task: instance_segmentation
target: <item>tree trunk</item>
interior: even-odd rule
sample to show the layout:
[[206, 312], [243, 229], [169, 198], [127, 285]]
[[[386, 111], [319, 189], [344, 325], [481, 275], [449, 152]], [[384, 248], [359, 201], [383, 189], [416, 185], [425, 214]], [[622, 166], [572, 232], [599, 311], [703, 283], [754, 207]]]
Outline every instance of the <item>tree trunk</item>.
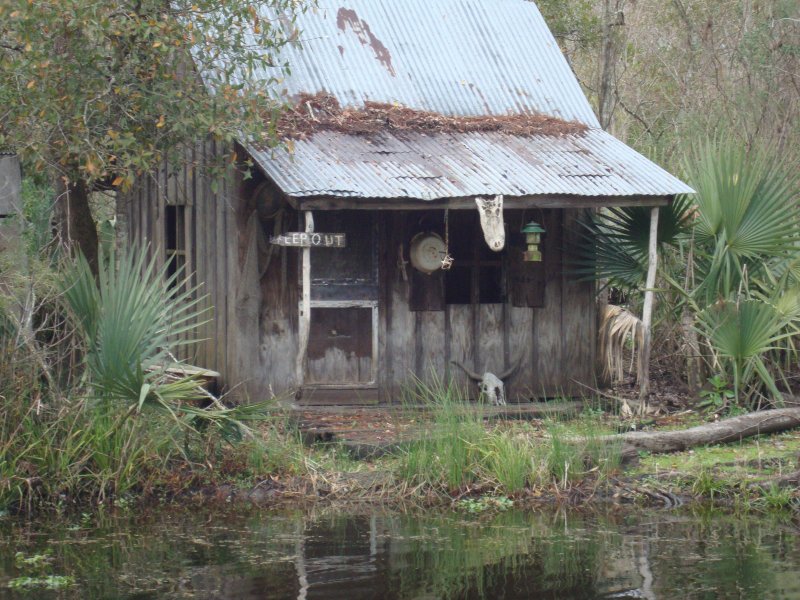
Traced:
[[681, 326], [684, 338], [687, 376], [687, 383], [690, 395], [697, 397], [702, 386], [702, 367], [700, 351], [700, 346], [697, 333], [693, 326], [694, 320], [692, 313], [688, 309], [684, 309], [681, 319]]
[[640, 450], [652, 453], [669, 453], [709, 444], [732, 442], [760, 434], [775, 433], [800, 426], [800, 407], [793, 407], [751, 413], [684, 430], [647, 432], [634, 432], [613, 436], [604, 436], [604, 440], [609, 443], [622, 443], [622, 460], [634, 458]]
[[601, 53], [598, 87], [598, 116], [602, 129], [609, 130], [612, 121], [617, 99], [617, 84], [616, 69], [620, 51], [620, 34], [614, 29], [624, 26], [624, 15], [623, 11], [625, 0], [605, 0], [603, 14], [602, 55]]
[[59, 180], [58, 193], [55, 209], [56, 233], [61, 243], [68, 247], [71, 251], [80, 250], [86, 258], [93, 271], [97, 274], [98, 268], [98, 237], [96, 225], [89, 206], [89, 190], [83, 181], [71, 182], [68, 185]]

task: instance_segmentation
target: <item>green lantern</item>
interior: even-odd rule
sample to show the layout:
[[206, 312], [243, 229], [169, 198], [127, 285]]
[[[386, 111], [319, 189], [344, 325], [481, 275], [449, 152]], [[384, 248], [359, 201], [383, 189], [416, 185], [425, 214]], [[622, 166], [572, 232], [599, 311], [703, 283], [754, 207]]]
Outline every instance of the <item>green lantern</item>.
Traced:
[[525, 235], [526, 239], [527, 249], [523, 257], [524, 261], [533, 262], [542, 262], [542, 254], [539, 245], [541, 241], [542, 234], [544, 234], [545, 230], [542, 226], [535, 222], [531, 221], [523, 227], [522, 231]]

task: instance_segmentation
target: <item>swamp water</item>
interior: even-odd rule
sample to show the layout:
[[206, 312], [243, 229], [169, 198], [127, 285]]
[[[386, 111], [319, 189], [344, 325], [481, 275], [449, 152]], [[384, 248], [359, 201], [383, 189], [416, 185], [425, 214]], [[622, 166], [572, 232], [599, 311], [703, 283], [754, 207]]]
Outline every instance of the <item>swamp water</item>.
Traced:
[[[242, 511], [232, 507], [225, 511], [194, 511], [165, 508], [143, 516], [85, 517], [69, 523], [52, 524], [0, 518], [0, 599], [15, 598], [148, 599], [153, 598], [332, 599], [537, 598], [570, 599], [619, 598], [671, 599], [770, 598], [800, 599], [800, 530], [792, 521], [685, 512], [633, 512], [606, 514], [508, 511], [476, 514], [455, 511], [438, 513], [368, 511], [355, 515], [318, 510], [310, 512]], [[45, 586], [19, 588], [47, 582], [57, 590], [48, 590]]]

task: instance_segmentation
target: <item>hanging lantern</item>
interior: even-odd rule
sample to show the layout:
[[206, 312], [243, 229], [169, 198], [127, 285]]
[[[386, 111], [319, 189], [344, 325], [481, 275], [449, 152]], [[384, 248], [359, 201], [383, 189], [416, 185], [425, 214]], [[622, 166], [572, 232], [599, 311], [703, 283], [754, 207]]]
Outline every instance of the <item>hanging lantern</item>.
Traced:
[[526, 237], [527, 250], [524, 254], [523, 261], [534, 262], [542, 262], [542, 255], [539, 244], [541, 243], [541, 236], [545, 233], [545, 229], [542, 226], [535, 222], [531, 221], [523, 227], [522, 232]]

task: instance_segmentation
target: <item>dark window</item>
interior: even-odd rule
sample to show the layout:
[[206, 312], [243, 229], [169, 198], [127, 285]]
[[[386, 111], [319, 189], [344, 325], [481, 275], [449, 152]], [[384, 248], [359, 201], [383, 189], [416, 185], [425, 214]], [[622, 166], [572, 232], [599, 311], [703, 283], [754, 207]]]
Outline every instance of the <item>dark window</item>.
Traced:
[[346, 246], [342, 248], [312, 248], [311, 253], [311, 292], [313, 300], [373, 300], [378, 298], [378, 258], [377, 239], [373, 215], [367, 211], [317, 211], [314, 215], [315, 231], [319, 233], [343, 233], [346, 237]]
[[165, 210], [165, 255], [167, 267], [167, 276], [171, 279], [177, 272], [179, 276], [170, 283], [173, 288], [185, 278], [186, 260], [187, 253], [185, 229], [185, 206], [179, 205], [166, 205]]
[[450, 253], [454, 260], [452, 268], [445, 272], [445, 300], [447, 304], [480, 304], [503, 303], [505, 299], [503, 280], [503, 263], [505, 251], [497, 252], [492, 251], [485, 242], [477, 213], [473, 211], [451, 211], [449, 216], [450, 228]]

